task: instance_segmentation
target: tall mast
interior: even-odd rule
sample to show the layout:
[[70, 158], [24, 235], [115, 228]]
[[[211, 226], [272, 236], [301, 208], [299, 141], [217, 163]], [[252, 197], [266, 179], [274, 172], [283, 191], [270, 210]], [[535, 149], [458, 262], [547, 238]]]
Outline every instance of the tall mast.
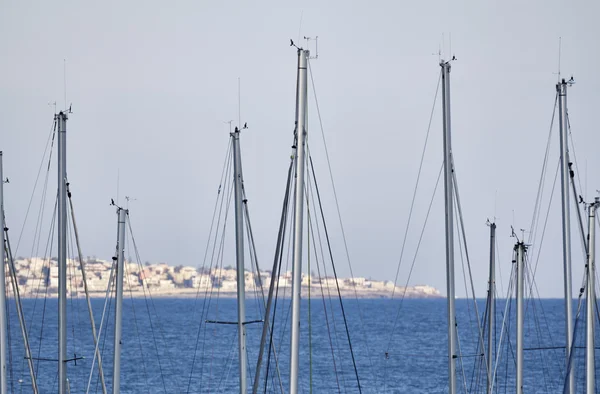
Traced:
[[245, 279], [244, 256], [244, 232], [243, 209], [243, 183], [241, 157], [239, 140], [240, 132], [237, 126], [234, 133], [231, 133], [234, 157], [234, 172], [235, 212], [236, 234], [236, 255], [237, 277], [238, 328], [239, 358], [240, 394], [247, 394], [247, 369], [245, 321], [246, 317], [245, 308]]
[[587, 286], [586, 341], [586, 394], [595, 394], [595, 350], [594, 323], [596, 315], [595, 277], [595, 213], [600, 201], [597, 196], [595, 202], [589, 205], [589, 211], [588, 248], [587, 273]]
[[67, 369], [67, 297], [66, 293], [67, 277], [67, 268], [66, 263], [67, 249], [66, 241], [67, 219], [66, 194], [66, 130], [67, 114], [62, 111], [55, 117], [58, 124], [58, 269], [59, 273], [58, 288], [59, 303], [58, 318], [59, 335], [58, 342], [58, 382], [59, 394], [68, 394]]
[[113, 394], [118, 394], [120, 391], [120, 363], [122, 336], [122, 314], [124, 267], [124, 252], [125, 226], [128, 210], [122, 208], [118, 208], [118, 214], [117, 257], [117, 267], [115, 305], [115, 317], [114, 340], [113, 379], [113, 385], [112, 390]]
[[307, 132], [306, 123], [307, 87], [307, 66], [309, 51], [298, 48], [298, 61], [295, 133], [296, 141], [296, 174], [294, 204], [294, 220], [292, 282], [292, 311], [290, 357], [290, 394], [298, 394], [299, 357], [300, 315], [302, 256], [303, 216], [305, 156], [305, 141]]
[[7, 327], [6, 304], [6, 293], [5, 264], [6, 259], [4, 235], [4, 227], [5, 229], [4, 216], [3, 183], [4, 183], [3, 172], [3, 162], [2, 151], [0, 151], [0, 228], [2, 233], [0, 249], [0, 260], [1, 264], [0, 273], [0, 394], [7, 394], [7, 349], [8, 345], [7, 338]]
[[517, 355], [516, 362], [516, 368], [517, 372], [516, 381], [516, 394], [523, 394], [523, 340], [524, 312], [523, 308], [524, 304], [524, 288], [525, 266], [525, 257], [526, 247], [523, 241], [516, 243], [515, 248], [517, 252], [517, 267], [516, 271], [517, 277], [516, 295], [517, 303], [517, 326], [516, 351]]
[[495, 240], [496, 224], [491, 222], [490, 227], [490, 262], [489, 273], [488, 296], [488, 332], [487, 355], [487, 366], [488, 370], [487, 385], [487, 393], [492, 394], [493, 369], [492, 365], [493, 361], [493, 344], [495, 317], [495, 311], [494, 307], [495, 297]]
[[449, 394], [456, 394], [456, 366], [455, 362], [456, 352], [455, 290], [454, 267], [453, 212], [453, 177], [451, 142], [450, 88], [450, 63], [442, 60], [440, 64], [442, 68], [443, 118], [444, 169], [445, 205], [446, 260], [447, 296], [448, 330], [448, 364]]
[[[562, 219], [562, 232], [563, 254], [564, 278], [565, 314], [565, 328], [566, 342], [565, 353], [567, 366], [569, 361], [573, 334], [572, 301], [571, 257], [570, 209], [569, 196], [569, 164], [568, 141], [567, 97], [567, 82], [563, 79], [556, 87], [559, 97], [559, 117], [561, 162], [561, 187]], [[575, 394], [575, 375], [573, 372], [569, 374], [568, 394]]]

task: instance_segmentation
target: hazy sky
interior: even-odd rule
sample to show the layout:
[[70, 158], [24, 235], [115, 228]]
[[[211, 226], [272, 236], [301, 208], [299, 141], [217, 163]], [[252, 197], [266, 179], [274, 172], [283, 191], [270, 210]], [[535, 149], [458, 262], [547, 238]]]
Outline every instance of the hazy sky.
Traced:
[[[119, 173], [119, 203], [131, 195], [131, 220], [143, 261], [198, 265], [205, 247], [223, 159], [229, 141], [227, 120], [238, 118], [237, 82], [241, 78], [241, 117], [251, 127], [241, 135], [244, 172], [261, 266], [267, 269], [271, 264], [293, 135], [297, 57], [288, 39], [319, 35], [319, 58], [311, 64], [355, 276], [394, 279], [422, 148], [439, 75], [438, 50], [457, 57], [451, 75], [453, 146], [477, 295], [485, 296], [489, 245], [486, 219], [497, 216], [501, 283], [506, 288], [514, 239], [510, 237], [510, 226], [529, 229], [553, 108], [558, 65], [558, 40], [562, 37], [562, 71], [565, 78], [573, 75], [578, 83], [569, 89], [569, 110], [579, 174], [589, 200], [600, 186], [595, 170], [600, 167], [597, 110], [600, 99], [598, 1], [464, 1], [298, 2], [208, 2], [202, 1], [86, 2], [4, 1], [0, 7], [0, 106], [2, 113], [0, 148], [4, 153], [6, 215], [16, 245], [53, 118], [52, 101], [64, 108], [63, 58], [67, 69], [67, 103], [74, 103], [68, 126], [68, 170], [85, 255], [109, 258], [114, 254], [116, 217], [109, 198], [117, 198], [117, 177]], [[399, 283], [404, 285], [442, 158], [441, 107], [437, 106]], [[410, 284], [430, 284], [445, 292], [443, 200], [439, 189]], [[559, 193], [555, 191], [536, 279], [541, 296], [562, 296]], [[349, 276], [333, 201], [312, 90], [308, 90], [310, 139], [341, 276]], [[30, 255], [40, 197], [36, 195], [17, 255]], [[574, 289], [578, 289], [584, 266], [578, 232], [573, 232]], [[551, 186], [558, 160], [557, 128], [552, 137], [547, 186]], [[457, 295], [465, 295], [460, 261], [457, 257]], [[53, 168], [48, 182], [51, 196], [57, 184]], [[54, 200], [49, 198], [45, 224]]]

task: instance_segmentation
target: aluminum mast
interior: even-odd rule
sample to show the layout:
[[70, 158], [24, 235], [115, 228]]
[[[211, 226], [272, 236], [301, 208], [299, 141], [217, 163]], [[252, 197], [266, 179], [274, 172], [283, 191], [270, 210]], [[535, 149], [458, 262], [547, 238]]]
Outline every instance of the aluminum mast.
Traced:
[[[572, 300], [571, 248], [570, 218], [569, 187], [569, 163], [568, 140], [567, 99], [567, 82], [563, 79], [556, 87], [559, 98], [559, 116], [561, 163], [561, 193], [562, 215], [562, 232], [564, 279], [565, 313], [565, 326], [566, 344], [565, 349], [566, 361], [567, 367], [569, 362], [573, 335]], [[575, 375], [573, 371], [569, 375], [569, 384], [567, 393], [575, 394]]]
[[448, 374], [449, 394], [456, 394], [456, 366], [455, 362], [456, 352], [455, 290], [454, 267], [453, 214], [453, 177], [451, 141], [450, 91], [450, 63], [442, 60], [440, 64], [442, 70], [443, 123], [444, 167], [445, 207], [446, 258], [447, 298], [448, 320]]
[[515, 247], [517, 254], [517, 267], [516, 271], [517, 279], [516, 293], [517, 307], [517, 319], [516, 358], [516, 394], [523, 394], [523, 340], [524, 312], [523, 308], [524, 304], [524, 288], [525, 266], [525, 257], [526, 247], [523, 241], [516, 243]]
[[232, 139], [234, 162], [235, 222], [236, 226], [236, 255], [237, 277], [238, 327], [239, 351], [239, 364], [240, 384], [239, 389], [241, 394], [247, 393], [247, 369], [246, 346], [246, 338], [245, 321], [246, 317], [245, 308], [245, 279], [244, 256], [244, 248], [243, 193], [243, 183], [241, 159], [240, 147], [239, 142], [240, 130], [236, 127], [234, 133], [230, 133]]
[[66, 130], [67, 114], [62, 111], [54, 117], [58, 124], [58, 270], [59, 274], [58, 283], [58, 295], [59, 299], [58, 322], [59, 335], [58, 342], [58, 384], [59, 394], [68, 394], [67, 365], [67, 298], [66, 290], [67, 280], [67, 269], [66, 265], [67, 249], [66, 241], [67, 219], [66, 194]]
[[5, 263], [6, 259], [4, 235], [4, 227], [5, 229], [4, 216], [3, 185], [4, 181], [3, 174], [2, 151], [0, 151], [0, 228], [2, 232], [2, 244], [0, 247], [0, 260], [1, 264], [0, 273], [0, 394], [7, 394], [7, 350], [8, 346], [7, 337], [7, 326], [6, 303], [6, 292]]
[[595, 216], [597, 207], [600, 203], [600, 199], [596, 197], [595, 202], [589, 205], [589, 211], [588, 248], [587, 271], [587, 288], [586, 323], [586, 394], [595, 394], [595, 349], [594, 326], [594, 322], [596, 318], [595, 276]]
[[495, 311], [494, 307], [495, 297], [495, 242], [496, 224], [491, 222], [490, 227], [490, 262], [489, 273], [488, 296], [488, 332], [487, 355], [488, 372], [487, 385], [487, 393], [492, 394], [493, 368], [492, 366], [493, 362], [493, 338], [495, 319]]
[[124, 251], [125, 227], [128, 210], [122, 208], [118, 208], [118, 217], [117, 254], [116, 258], [117, 262], [116, 273], [117, 271], [116, 280], [115, 309], [114, 347], [113, 377], [112, 394], [118, 394], [120, 391], [120, 362], [122, 339], [123, 286], [124, 272]]
[[307, 115], [306, 109], [307, 101], [307, 66], [309, 51], [298, 48], [298, 62], [295, 133], [296, 141], [296, 173], [294, 203], [294, 222], [292, 280], [292, 311], [290, 357], [290, 394], [298, 394], [299, 357], [300, 317], [301, 282], [302, 276], [302, 249], [304, 194], [305, 148], [305, 142], [307, 131], [306, 125]]

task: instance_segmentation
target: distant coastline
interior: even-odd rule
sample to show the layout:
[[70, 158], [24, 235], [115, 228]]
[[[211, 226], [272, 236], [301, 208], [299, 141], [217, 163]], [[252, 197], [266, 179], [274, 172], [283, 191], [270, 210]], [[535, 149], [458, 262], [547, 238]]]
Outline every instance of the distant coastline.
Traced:
[[[124, 284], [126, 297], [142, 298], [147, 296], [167, 298], [192, 298], [211, 293], [227, 298], [235, 298], [237, 293], [236, 270], [229, 266], [221, 268], [203, 269], [184, 265], [173, 266], [163, 263], [141, 265], [136, 263], [126, 262]], [[345, 298], [391, 298], [393, 294], [395, 298], [444, 298], [438, 290], [428, 285], [396, 286], [390, 281], [380, 281], [362, 277], [338, 279], [331, 277], [318, 277], [302, 274], [302, 297], [307, 298], [310, 283], [311, 297], [321, 297], [322, 293], [338, 296], [338, 287], [340, 295]], [[58, 266], [55, 258], [47, 259], [35, 258], [19, 258], [14, 261], [21, 297], [28, 298], [44, 295], [56, 298], [58, 289]], [[109, 282], [113, 261], [88, 258], [83, 262], [90, 296], [96, 298], [104, 298]], [[67, 273], [68, 293], [74, 296], [85, 296], [80, 261], [73, 259], [67, 259]], [[260, 284], [267, 295], [271, 279], [271, 271], [261, 271], [258, 275], [252, 272], [245, 271], [245, 285], [247, 296], [260, 295]], [[291, 272], [284, 272], [278, 277], [279, 295], [291, 295]]]

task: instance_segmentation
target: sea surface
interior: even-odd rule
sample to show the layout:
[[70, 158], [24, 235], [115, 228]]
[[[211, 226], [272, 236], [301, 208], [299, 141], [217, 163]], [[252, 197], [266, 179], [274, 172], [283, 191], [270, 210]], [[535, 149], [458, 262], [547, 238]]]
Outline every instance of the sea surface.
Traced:
[[[445, 299], [344, 299], [343, 312], [338, 298], [318, 292], [302, 300], [300, 393], [446, 393], [448, 369], [447, 346], [447, 307]], [[237, 318], [236, 299], [200, 296], [196, 299], [158, 298], [131, 298], [126, 295], [124, 302], [121, 365], [121, 393], [239, 393], [238, 346], [237, 325], [213, 323], [206, 321], [235, 322]], [[558, 299], [529, 301], [526, 305], [524, 393], [562, 393], [565, 373], [563, 302]], [[54, 297], [23, 300], [40, 393], [57, 393], [57, 301]], [[472, 301], [456, 300], [456, 312], [461, 356], [456, 359], [459, 392], [484, 393], [486, 383], [486, 369], [482, 356], [480, 334], [486, 340], [487, 332], [480, 333], [476, 323], [476, 314], [482, 321], [485, 313], [485, 300], [479, 300], [477, 311]], [[67, 364], [71, 393], [102, 393], [96, 366], [92, 366], [94, 347], [85, 299], [69, 298], [68, 355], [74, 359]], [[289, 298], [278, 298], [271, 340], [277, 354], [265, 352], [259, 392], [289, 392]], [[495, 393], [515, 393], [515, 303], [497, 300], [494, 343], [500, 350], [495, 352]], [[9, 301], [10, 317], [10, 389], [16, 393], [30, 393], [32, 389], [13, 299]], [[92, 303], [100, 339], [99, 345], [108, 391], [112, 389], [114, 303], [94, 298]], [[248, 371], [248, 381], [251, 388], [254, 377], [263, 322], [246, 324]], [[576, 349], [573, 365], [578, 384], [578, 392], [583, 392], [585, 331], [584, 305], [577, 324]], [[247, 299], [247, 321], [261, 320], [262, 300]], [[506, 321], [509, 330], [501, 330], [504, 314], [511, 316]], [[269, 377], [265, 379], [267, 359], [269, 363]], [[106, 319], [101, 327], [103, 310]]]

